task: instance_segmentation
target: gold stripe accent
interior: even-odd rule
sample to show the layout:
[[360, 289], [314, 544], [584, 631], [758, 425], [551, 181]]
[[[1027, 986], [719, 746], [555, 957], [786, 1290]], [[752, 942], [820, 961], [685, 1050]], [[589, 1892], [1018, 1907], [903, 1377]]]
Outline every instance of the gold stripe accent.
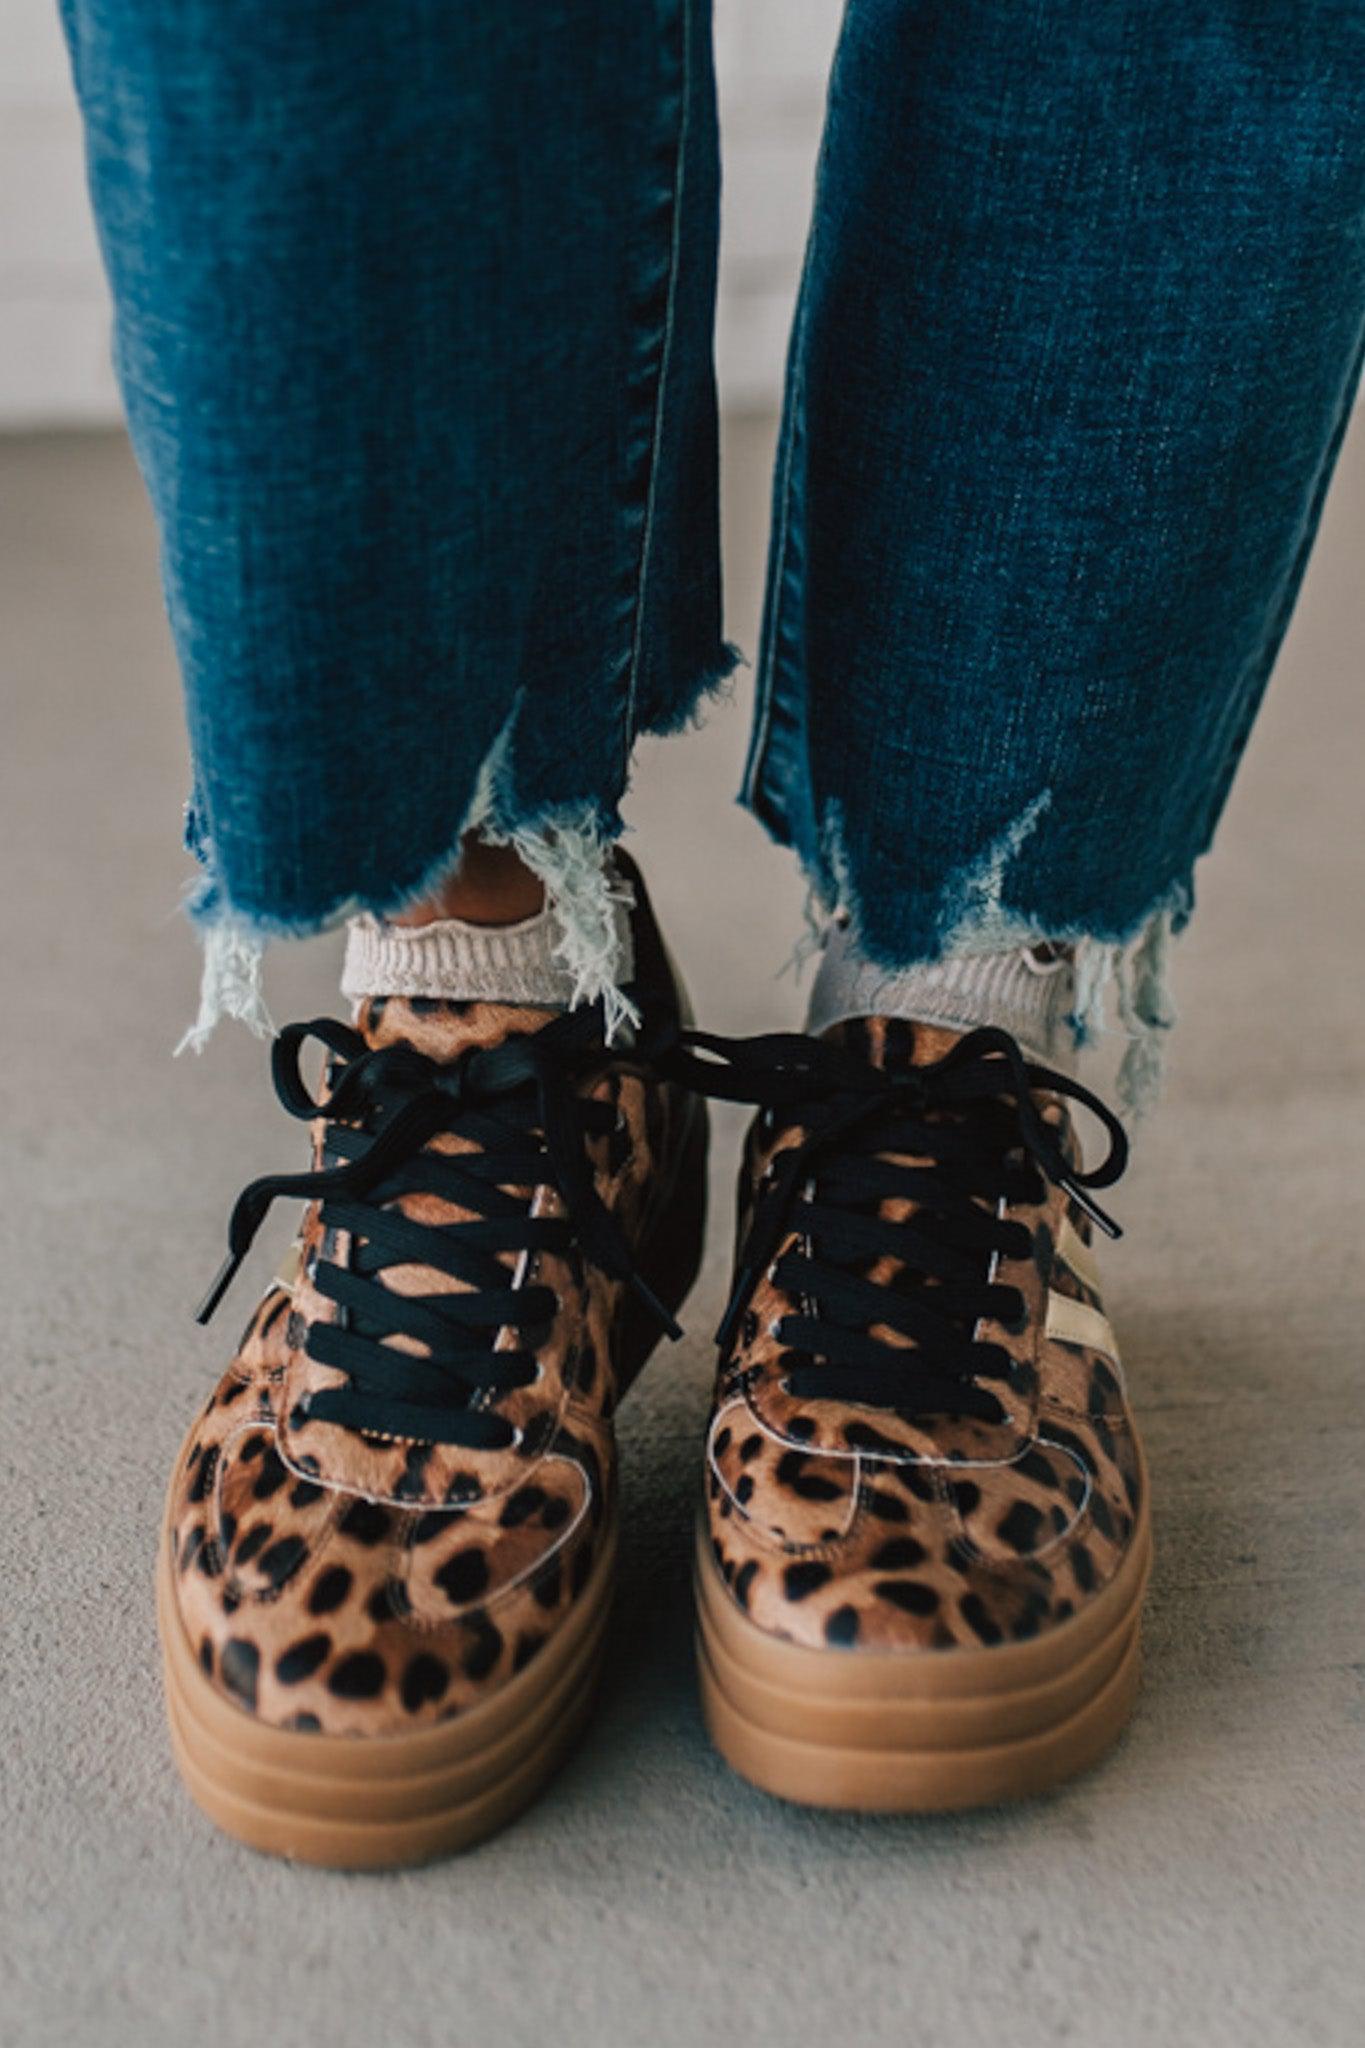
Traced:
[[1106, 1316], [1098, 1308], [1051, 1289], [1048, 1296], [1045, 1332], [1048, 1338], [1100, 1351], [1117, 1361], [1118, 1352], [1113, 1330]]
[[1068, 1216], [1063, 1214], [1056, 1244], [1056, 1253], [1083, 1284], [1093, 1291], [1100, 1292], [1100, 1275], [1093, 1250], [1079, 1235]]

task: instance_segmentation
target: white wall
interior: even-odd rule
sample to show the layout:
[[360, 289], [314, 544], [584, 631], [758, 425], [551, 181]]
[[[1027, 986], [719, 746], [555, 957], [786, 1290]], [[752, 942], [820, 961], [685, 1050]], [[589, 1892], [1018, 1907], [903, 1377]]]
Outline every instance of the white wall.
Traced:
[[[0, 0], [0, 426], [115, 418], [118, 406], [108, 362], [108, 307], [85, 197], [79, 133], [54, 0]], [[800, 257], [826, 72], [843, 0], [715, 0], [725, 141], [726, 202], [718, 344], [723, 392], [730, 405], [754, 407], [776, 403], [788, 320]]]
[[844, 0], [716, 0], [717, 54], [724, 155], [724, 212], [718, 328], [718, 358], [724, 402], [736, 407], [768, 407], [778, 403], [790, 316], [803, 249], [828, 70]]
[[85, 197], [80, 138], [54, 0], [0, 0], [0, 424], [101, 419], [115, 416], [116, 400], [108, 360], [108, 310]]

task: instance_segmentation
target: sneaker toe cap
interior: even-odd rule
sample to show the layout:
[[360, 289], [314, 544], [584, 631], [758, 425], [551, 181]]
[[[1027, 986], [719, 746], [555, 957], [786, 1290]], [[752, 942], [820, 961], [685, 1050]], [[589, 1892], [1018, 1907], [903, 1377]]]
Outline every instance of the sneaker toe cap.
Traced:
[[272, 1726], [353, 1735], [402, 1733], [478, 1706], [529, 1664], [562, 1625], [601, 1554], [605, 1532], [596, 1490], [575, 1459], [547, 1457], [523, 1485], [497, 1498], [447, 1510], [415, 1509], [341, 1493], [284, 1466], [272, 1428], [257, 1422], [206, 1453], [188, 1446], [173, 1494], [166, 1550], [176, 1621], [207, 1679], [222, 1696]]

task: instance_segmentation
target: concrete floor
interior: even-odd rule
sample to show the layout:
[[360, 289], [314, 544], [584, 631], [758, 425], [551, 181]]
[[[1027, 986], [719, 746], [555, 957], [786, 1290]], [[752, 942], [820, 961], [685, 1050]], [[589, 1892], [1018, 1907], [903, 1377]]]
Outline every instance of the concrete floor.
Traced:
[[[228, 1026], [199, 1063], [167, 1056], [194, 1005], [195, 956], [175, 913], [183, 758], [174, 675], [156, 598], [150, 526], [123, 445], [108, 439], [0, 443], [0, 605], [4, 724], [0, 779], [0, 958], [6, 965], [0, 1194], [4, 1648], [0, 1748], [5, 1803], [0, 2038], [11, 2046], [362, 2048], [644, 2048], [858, 2041], [1253, 2048], [1365, 2039], [1365, 1550], [1362, 1533], [1365, 854], [1360, 827], [1365, 432], [1356, 429], [1298, 619], [1177, 966], [1183, 1021], [1167, 1099], [1121, 1196], [1128, 1237], [1110, 1259], [1111, 1293], [1149, 1446], [1160, 1522], [1146, 1683], [1133, 1729], [1107, 1769], [1031, 1808], [922, 1823], [821, 1816], [777, 1805], [732, 1778], [705, 1744], [691, 1683], [686, 1544], [728, 1218], [729, 1148], [718, 1152], [715, 1250], [682, 1347], [658, 1357], [624, 1420], [628, 1507], [625, 1580], [603, 1708], [582, 1750], [530, 1816], [464, 1861], [381, 1879], [297, 1872], [219, 1839], [182, 1796], [163, 1739], [149, 1572], [165, 1472], [232, 1332], [195, 1330], [189, 1310], [217, 1262], [228, 1203], [248, 1175], [296, 1162], [297, 1135], [273, 1107], [262, 1048]], [[697, 738], [648, 750], [632, 807], [648, 866], [703, 1011], [725, 1029], [794, 1018], [801, 994], [774, 974], [798, 929], [799, 884], [731, 801], [744, 737], [738, 705]], [[741, 423], [729, 437], [733, 628], [753, 646], [769, 429]], [[332, 942], [279, 957], [270, 984], [279, 1016], [335, 1004]]]

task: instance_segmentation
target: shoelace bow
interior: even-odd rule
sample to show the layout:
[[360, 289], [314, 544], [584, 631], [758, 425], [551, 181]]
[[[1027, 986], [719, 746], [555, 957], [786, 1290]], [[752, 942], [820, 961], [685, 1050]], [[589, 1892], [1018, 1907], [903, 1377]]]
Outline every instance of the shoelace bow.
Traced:
[[[346, 1374], [346, 1382], [311, 1395], [309, 1415], [370, 1433], [496, 1449], [514, 1441], [513, 1426], [483, 1404], [509, 1389], [531, 1383], [539, 1368], [528, 1340], [551, 1324], [558, 1302], [548, 1286], [521, 1284], [499, 1255], [573, 1252], [627, 1285], [670, 1336], [681, 1329], [639, 1274], [618, 1226], [598, 1195], [584, 1140], [614, 1128], [611, 1105], [580, 1095], [577, 1084], [602, 1058], [602, 1019], [593, 1006], [443, 1064], [405, 1043], [375, 1049], [347, 1025], [326, 1018], [287, 1026], [274, 1042], [271, 1065], [277, 1096], [292, 1117], [325, 1120], [324, 1166], [309, 1172], [263, 1176], [242, 1189], [230, 1218], [228, 1255], [197, 1314], [201, 1323], [211, 1319], [276, 1198], [320, 1201], [324, 1249], [334, 1232], [349, 1233], [353, 1247], [346, 1267], [318, 1257], [312, 1284], [342, 1311], [336, 1321], [309, 1326], [307, 1355]], [[420, 1296], [399, 1294], [380, 1280], [385, 1267], [430, 1267], [461, 1283], [455, 1290]], [[429, 1194], [470, 1213], [467, 1220], [436, 1225], [417, 1222], [394, 1205], [404, 1194]], [[315, 1100], [300, 1074], [300, 1055], [311, 1037], [332, 1054], [327, 1091]], [[567, 1213], [559, 1217], [532, 1216], [524, 1189], [557, 1188]], [[473, 1149], [455, 1154], [428, 1145], [442, 1131], [469, 1140]], [[493, 1349], [499, 1330], [514, 1329], [524, 1341], [515, 1348]], [[382, 1340], [396, 1336], [418, 1341], [422, 1354]], [[645, 1030], [631, 1060], [646, 1061]]]
[[[1019, 1291], [992, 1280], [992, 1254], [1019, 1259], [1031, 1251], [1031, 1233], [1003, 1208], [1041, 1198], [1043, 1178], [1064, 1189], [1108, 1236], [1121, 1231], [1088, 1191], [1114, 1184], [1126, 1167], [1128, 1146], [1121, 1123], [1098, 1097], [1070, 1077], [1027, 1059], [1012, 1035], [991, 1026], [966, 1034], [937, 1062], [888, 1073], [832, 1042], [789, 1033], [734, 1041], [697, 1031], [681, 1032], [665, 1062], [671, 1077], [710, 1096], [764, 1108], [776, 1134], [789, 1125], [803, 1133], [773, 1155], [761, 1183], [716, 1343], [730, 1352], [764, 1270], [801, 1311], [778, 1319], [773, 1333], [788, 1349], [786, 1384], [797, 1398], [826, 1398], [890, 1409], [906, 1417], [949, 1414], [998, 1420], [1005, 1410], [979, 1379], [1007, 1377], [1012, 1363], [1004, 1347], [977, 1338], [976, 1327], [985, 1317], [1015, 1323], [1026, 1310]], [[1110, 1142], [1105, 1158], [1089, 1172], [1072, 1165], [1034, 1099], [1039, 1088], [1083, 1104], [1102, 1122]], [[878, 1212], [888, 1200], [915, 1204], [907, 1221], [890, 1221]], [[882, 1260], [895, 1277], [887, 1284], [869, 1276]], [[876, 1327], [902, 1341], [871, 1335]]]

